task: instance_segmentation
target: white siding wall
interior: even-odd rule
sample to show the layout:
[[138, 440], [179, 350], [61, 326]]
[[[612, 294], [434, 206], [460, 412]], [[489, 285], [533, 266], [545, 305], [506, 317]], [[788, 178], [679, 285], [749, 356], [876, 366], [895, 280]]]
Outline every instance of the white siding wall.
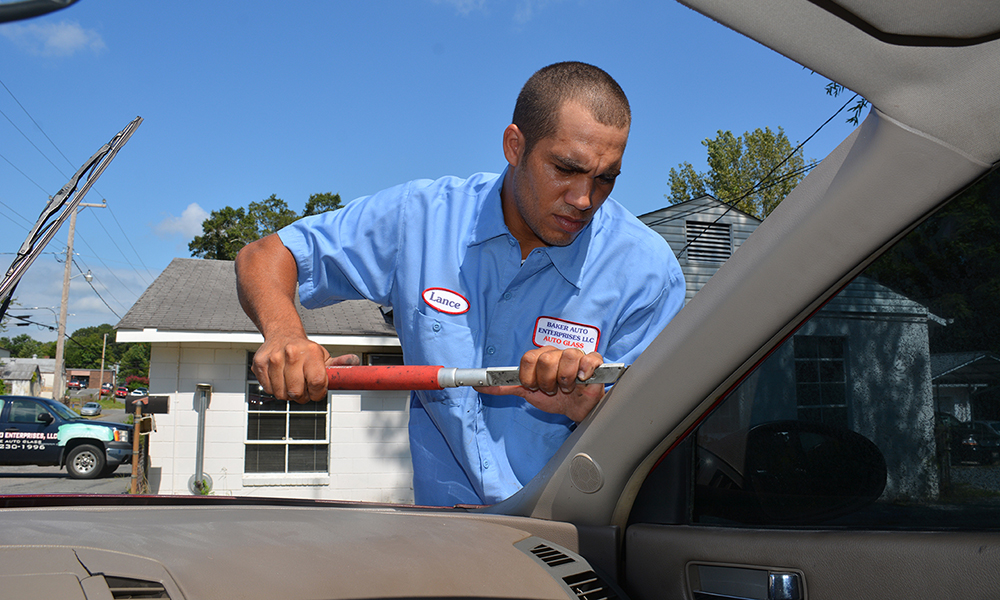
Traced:
[[728, 224], [732, 227], [733, 253], [759, 225], [761, 221], [737, 210], [728, 210], [725, 204], [711, 197], [706, 196], [674, 205], [638, 217], [665, 239], [677, 257], [686, 279], [686, 301], [690, 300], [719, 268], [722, 263], [704, 262], [689, 259], [685, 250], [687, 242], [686, 222], [690, 220], [713, 223]]
[[[379, 502], [412, 503], [412, 473], [406, 428], [408, 400], [406, 392], [360, 392], [331, 395], [329, 426], [330, 456], [330, 475], [244, 474], [244, 451], [247, 418], [246, 387], [246, 356], [255, 346], [246, 344], [202, 343], [153, 343], [150, 365], [150, 394], [170, 396], [170, 413], [155, 416], [156, 431], [151, 435], [151, 492], [162, 494], [188, 494], [188, 482], [194, 471], [196, 450], [197, 414], [193, 409], [196, 383], [212, 383], [213, 389], [210, 407], [206, 414], [204, 470], [213, 479], [213, 493], [219, 495], [250, 495], [276, 497], [299, 497]], [[328, 348], [331, 354], [360, 353], [367, 349]]]

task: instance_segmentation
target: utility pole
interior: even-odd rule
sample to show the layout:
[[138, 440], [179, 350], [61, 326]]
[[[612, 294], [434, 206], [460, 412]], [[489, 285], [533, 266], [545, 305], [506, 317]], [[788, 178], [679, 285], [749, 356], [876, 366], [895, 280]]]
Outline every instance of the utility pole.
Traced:
[[[73, 210], [71, 214], [67, 240], [67, 245], [60, 310], [60, 318], [58, 324], [58, 332], [55, 362], [55, 370], [53, 382], [53, 399], [59, 401], [63, 399], [65, 383], [63, 379], [64, 363], [64, 356], [69, 287], [71, 276], [71, 268], [73, 256], [73, 243], [78, 210]], [[98, 204], [80, 203], [79, 207], [96, 207], [105, 208], [106, 204]], [[92, 279], [92, 275], [88, 280]]]
[[105, 354], [106, 348], [107, 334], [105, 333], [103, 337], [102, 353], [100, 375], [100, 385], [98, 393], [98, 398], [102, 397], [101, 396], [101, 391], [103, 391], [104, 378], [104, 374]]

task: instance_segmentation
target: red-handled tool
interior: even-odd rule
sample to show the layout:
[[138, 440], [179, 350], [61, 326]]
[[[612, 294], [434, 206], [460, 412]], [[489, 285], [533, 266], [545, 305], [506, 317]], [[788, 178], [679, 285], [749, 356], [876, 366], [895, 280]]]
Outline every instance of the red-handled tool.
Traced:
[[[329, 390], [437, 390], [453, 387], [470, 386], [483, 387], [509, 385], [520, 385], [517, 367], [502, 367], [469, 369], [447, 368], [440, 366], [333, 366], [327, 368]], [[599, 383], [606, 384], [616, 382], [628, 367], [622, 363], [606, 363], [596, 368], [592, 377], [584, 381], [576, 381], [584, 384]]]

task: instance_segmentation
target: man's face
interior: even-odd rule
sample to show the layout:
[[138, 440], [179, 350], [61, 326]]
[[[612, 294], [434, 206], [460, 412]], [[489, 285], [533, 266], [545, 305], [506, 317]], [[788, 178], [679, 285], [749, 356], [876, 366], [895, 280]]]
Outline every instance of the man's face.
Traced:
[[538, 141], [525, 158], [522, 145], [519, 151], [510, 153], [505, 142], [505, 151], [513, 173], [513, 184], [510, 194], [504, 194], [504, 219], [510, 231], [520, 242], [523, 259], [534, 248], [545, 246], [564, 246], [570, 244], [592, 219], [595, 212], [611, 193], [620, 170], [621, 161], [627, 140], [628, 130], [601, 124], [593, 118], [588, 110], [573, 101], [561, 106], [556, 134]]

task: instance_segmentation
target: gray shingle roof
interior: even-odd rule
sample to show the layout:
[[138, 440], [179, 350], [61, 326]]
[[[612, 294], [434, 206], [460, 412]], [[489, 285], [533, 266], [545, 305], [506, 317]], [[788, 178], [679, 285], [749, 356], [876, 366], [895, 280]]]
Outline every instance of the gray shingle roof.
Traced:
[[[241, 333], [257, 331], [251, 320], [244, 313], [237, 298], [234, 265], [233, 261], [175, 258], [134, 304], [117, 325], [116, 329], [133, 330], [152, 328], [162, 331], [204, 331]], [[306, 330], [311, 335], [342, 335], [395, 336], [395, 330], [384, 318], [377, 304], [365, 300], [349, 300], [330, 306], [308, 311], [296, 302]]]
[[11, 363], [5, 362], [0, 365], [0, 379], [7, 381], [30, 381], [34, 375], [39, 372], [38, 364], [18, 363]]
[[13, 365], [24, 365], [29, 367], [37, 366], [40, 372], [44, 374], [51, 374], [55, 372], [55, 359], [41, 358], [5, 358], [1, 360], [6, 364]]

